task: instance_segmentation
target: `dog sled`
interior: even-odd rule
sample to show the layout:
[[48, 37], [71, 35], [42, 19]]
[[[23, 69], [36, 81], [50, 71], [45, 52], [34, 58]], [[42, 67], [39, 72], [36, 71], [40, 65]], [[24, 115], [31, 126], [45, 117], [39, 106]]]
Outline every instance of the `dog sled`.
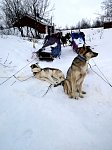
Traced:
[[81, 48], [85, 43], [85, 34], [84, 33], [79, 31], [78, 33], [72, 32], [71, 35], [71, 39], [68, 41], [70, 42], [73, 49], [77, 54], [77, 50], [80, 46]]
[[[60, 58], [61, 52], [61, 41], [60, 41], [62, 34], [61, 36], [61, 32], [59, 32], [54, 34], [48, 35], [46, 36], [44, 40], [44, 43], [41, 49], [40, 49], [36, 52], [37, 56], [39, 59], [40, 60], [51, 61], [55, 60], [53, 59], [58, 57], [59, 58]], [[46, 48], [49, 46], [51, 46], [50, 52], [46, 52]]]

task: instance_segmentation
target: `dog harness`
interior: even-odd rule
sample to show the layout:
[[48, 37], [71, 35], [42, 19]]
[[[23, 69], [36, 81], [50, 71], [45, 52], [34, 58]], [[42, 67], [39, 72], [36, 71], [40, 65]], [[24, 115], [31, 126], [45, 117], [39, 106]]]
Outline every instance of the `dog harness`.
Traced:
[[82, 61], [86, 62], [87, 61], [86, 58], [78, 54], [77, 58]]

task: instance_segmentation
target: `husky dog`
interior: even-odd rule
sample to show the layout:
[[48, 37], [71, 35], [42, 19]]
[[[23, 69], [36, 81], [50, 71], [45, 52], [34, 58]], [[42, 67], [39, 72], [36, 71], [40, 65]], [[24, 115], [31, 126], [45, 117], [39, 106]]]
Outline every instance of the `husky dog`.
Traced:
[[82, 91], [82, 86], [84, 79], [86, 75], [87, 69], [87, 61], [92, 58], [97, 56], [99, 54], [95, 52], [93, 52], [90, 48], [90, 46], [83, 46], [83, 47], [79, 49], [79, 55], [75, 58], [74, 59], [70, 67], [67, 72], [66, 78], [63, 82], [62, 80], [63, 89], [64, 87], [64, 92], [71, 98], [78, 99], [79, 97], [83, 98], [83, 94], [86, 94], [86, 92]]
[[30, 57], [36, 59], [37, 58], [42, 61], [53, 61], [54, 59], [52, 55], [50, 55], [52, 54], [48, 52], [44, 52], [40, 50], [36, 52], [34, 52], [32, 53], [32, 57]]
[[69, 42], [69, 40], [71, 37], [70, 33], [66, 33], [68, 34], [65, 34], [65, 36], [61, 36], [61, 41], [63, 45], [63, 46], [67, 46], [67, 42]]
[[51, 84], [55, 85], [63, 81], [64, 81], [65, 78], [63, 72], [61, 70], [54, 68], [47, 68], [49, 67], [45, 68], [39, 68], [41, 67], [37, 64], [33, 64], [30, 66], [34, 76], [38, 79], [46, 81], [50, 83]]

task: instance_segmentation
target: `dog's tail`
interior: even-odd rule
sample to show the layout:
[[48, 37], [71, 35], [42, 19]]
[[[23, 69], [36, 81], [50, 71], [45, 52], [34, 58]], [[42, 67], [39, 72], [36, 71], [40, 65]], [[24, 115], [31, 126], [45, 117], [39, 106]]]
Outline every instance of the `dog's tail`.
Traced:
[[60, 85], [64, 86], [64, 81], [66, 80], [64, 80], [59, 83], [54, 85], [54, 87], [60, 86]]

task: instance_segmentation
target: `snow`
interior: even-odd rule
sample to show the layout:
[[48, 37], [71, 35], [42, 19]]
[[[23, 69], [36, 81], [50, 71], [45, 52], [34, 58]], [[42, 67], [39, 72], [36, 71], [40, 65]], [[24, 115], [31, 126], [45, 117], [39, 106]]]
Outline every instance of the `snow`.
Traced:
[[[112, 150], [112, 97], [111, 95], [112, 91], [112, 87], [110, 86], [100, 77], [89, 68], [88, 73], [86, 77], [83, 85], [84, 89], [87, 93], [83, 99], [80, 98], [79, 100], [71, 99], [64, 93], [62, 86], [55, 87], [51, 87], [51, 88], [46, 95], [45, 94], [49, 86], [47, 82], [36, 79], [32, 77], [32, 73], [30, 67], [31, 64], [38, 61], [31, 59], [32, 53], [40, 48], [42, 44], [42, 40], [39, 40], [36, 44], [36, 49], [33, 48], [33, 44], [32, 42], [20, 37], [14, 36], [1, 35], [0, 38], [0, 107], [0, 150]], [[101, 76], [104, 78], [101, 73], [102, 72], [108, 80], [111, 85], [112, 83], [112, 40], [111, 42], [112, 29], [107, 29], [97, 28], [95, 29], [89, 29], [83, 30], [86, 36], [86, 43], [94, 48], [94, 51], [99, 53], [98, 57], [95, 58], [89, 62], [91, 65], [93, 70], [97, 72]], [[65, 75], [74, 58], [76, 55], [70, 46], [64, 47], [62, 45], [62, 50], [61, 59], [57, 58], [52, 62], [39, 62], [40, 67], [53, 67], [61, 69]], [[22, 82], [16, 79], [13, 75], [17, 76], [21, 80], [28, 79]], [[6, 77], [10, 77], [9, 81]]]

